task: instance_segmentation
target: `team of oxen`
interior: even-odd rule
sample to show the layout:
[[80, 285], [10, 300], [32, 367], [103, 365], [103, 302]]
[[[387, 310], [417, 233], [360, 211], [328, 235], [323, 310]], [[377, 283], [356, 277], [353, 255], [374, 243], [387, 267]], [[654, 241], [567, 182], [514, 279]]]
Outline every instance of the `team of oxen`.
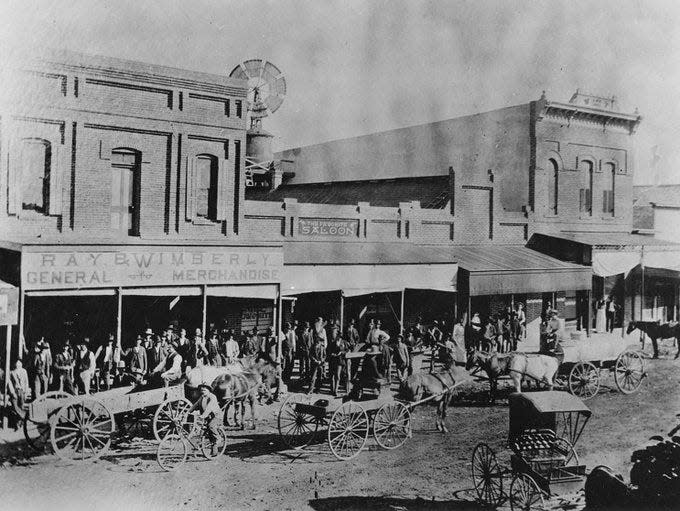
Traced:
[[[417, 402], [429, 396], [437, 408], [435, 424], [438, 431], [447, 432], [445, 421], [455, 388], [463, 381], [472, 380], [469, 371], [477, 368], [485, 373], [489, 382], [489, 399], [495, 403], [498, 380], [503, 377], [509, 377], [516, 392], [521, 392], [523, 382], [544, 385], [551, 391], [560, 363], [559, 359], [552, 355], [518, 352], [502, 353], [489, 353], [472, 350], [468, 352], [465, 369], [451, 365], [433, 373], [413, 373], [400, 384], [399, 397], [410, 402]], [[252, 429], [256, 427], [255, 406], [263, 395], [271, 398], [273, 388], [279, 384], [276, 365], [264, 359], [243, 358], [239, 362], [222, 367], [205, 366], [192, 369], [184, 378], [187, 397], [193, 400], [199, 396], [198, 386], [202, 384], [211, 385], [220, 402], [224, 404], [226, 424], [230, 425], [227, 416], [230, 408], [234, 404], [234, 425], [244, 428], [245, 406], [250, 406]], [[680, 357], [680, 323], [672, 324], [632, 321], [627, 328], [628, 335], [637, 329], [651, 338], [656, 355], [658, 339], [675, 339], [678, 349], [675, 358]]]

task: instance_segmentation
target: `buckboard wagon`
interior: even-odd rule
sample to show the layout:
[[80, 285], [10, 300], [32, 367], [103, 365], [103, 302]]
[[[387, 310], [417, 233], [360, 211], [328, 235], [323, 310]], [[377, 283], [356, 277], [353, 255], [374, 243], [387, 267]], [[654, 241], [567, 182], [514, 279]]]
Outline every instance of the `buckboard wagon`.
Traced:
[[468, 381], [468, 379], [457, 382], [439, 394], [430, 395], [415, 402], [408, 402], [397, 400], [392, 393], [389, 384], [384, 380], [374, 392], [363, 392], [360, 400], [337, 399], [315, 399], [305, 394], [292, 394], [283, 402], [278, 414], [278, 429], [280, 437], [287, 446], [294, 449], [300, 449], [312, 444], [323, 429], [327, 428], [326, 439], [332, 453], [338, 460], [348, 460], [354, 458], [364, 449], [370, 432], [381, 448], [389, 450], [398, 448], [412, 436], [411, 423], [411, 410], [416, 406], [435, 399]]
[[49, 443], [56, 455], [65, 460], [80, 461], [95, 459], [108, 452], [116, 427], [128, 430], [150, 425], [157, 441], [175, 430], [178, 417], [182, 417], [192, 404], [185, 398], [184, 384], [155, 388], [147, 388], [130, 386], [116, 388], [92, 394], [78, 396], [59, 391], [51, 391], [41, 395], [28, 406], [23, 425], [26, 440], [34, 449], [42, 451]]
[[575, 491], [583, 486], [587, 467], [581, 465], [574, 447], [581, 435], [591, 415], [589, 408], [577, 397], [565, 392], [546, 391], [527, 393], [512, 393], [509, 400], [509, 429], [508, 446], [512, 452], [509, 467], [499, 464], [496, 454], [488, 444], [480, 443], [474, 448], [472, 458], [472, 479], [477, 498], [482, 503], [491, 507], [498, 507], [509, 501], [512, 510], [544, 509], [546, 498]]

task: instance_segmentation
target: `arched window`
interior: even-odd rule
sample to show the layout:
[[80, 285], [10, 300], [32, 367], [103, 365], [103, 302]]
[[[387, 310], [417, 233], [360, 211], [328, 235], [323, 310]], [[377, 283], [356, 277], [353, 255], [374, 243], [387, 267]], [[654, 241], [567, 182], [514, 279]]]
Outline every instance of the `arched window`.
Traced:
[[559, 171], [557, 162], [553, 159], [548, 160], [549, 165], [547, 170], [548, 174], [548, 208], [550, 213], [555, 215], [558, 213], [559, 191], [559, 177], [558, 173]]
[[195, 164], [196, 192], [196, 216], [206, 218], [212, 220], [216, 220], [217, 216], [218, 171], [219, 167], [217, 157], [205, 154], [197, 155]]
[[42, 213], [47, 213], [48, 208], [50, 185], [50, 176], [52, 164], [52, 157], [51, 144], [47, 141], [40, 139], [24, 139], [21, 145], [21, 201], [23, 210], [31, 210]]
[[609, 162], [604, 164], [603, 173], [604, 174], [605, 186], [603, 192], [603, 213], [613, 216], [615, 215], [615, 181], [616, 169], [614, 163]]
[[122, 236], [139, 236], [140, 216], [140, 172], [141, 152], [131, 149], [119, 148], [113, 150], [111, 156], [112, 173], [111, 178], [111, 203], [110, 207], [111, 223], [111, 228]]
[[594, 181], [594, 165], [592, 161], [588, 160], [581, 160], [579, 163], [579, 170], [583, 173], [585, 181], [585, 185], [582, 189], [581, 187], [579, 196], [580, 200], [580, 211], [592, 215], [593, 179]]

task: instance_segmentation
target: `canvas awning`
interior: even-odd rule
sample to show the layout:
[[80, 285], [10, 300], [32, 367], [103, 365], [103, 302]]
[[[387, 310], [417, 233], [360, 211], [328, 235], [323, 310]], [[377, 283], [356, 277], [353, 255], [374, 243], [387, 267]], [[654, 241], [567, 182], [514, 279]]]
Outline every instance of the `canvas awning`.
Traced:
[[552, 292], [560, 290], [586, 290], [591, 288], [591, 269], [585, 266], [564, 262], [521, 245], [472, 245], [468, 246], [455, 246], [450, 248], [463, 273], [461, 277], [469, 279], [469, 296], [475, 296], [497, 294], [515, 294]]
[[291, 295], [314, 292], [341, 291], [347, 297], [380, 292], [394, 292], [406, 289], [426, 289], [455, 292], [458, 267], [449, 249], [441, 246], [419, 246], [403, 243], [329, 243], [297, 242], [284, 245], [284, 261], [285, 267], [281, 295]]
[[265, 299], [276, 300], [278, 293], [278, 286], [274, 285], [240, 285], [236, 286], [209, 286], [205, 289], [208, 296], [219, 297], [244, 298]]

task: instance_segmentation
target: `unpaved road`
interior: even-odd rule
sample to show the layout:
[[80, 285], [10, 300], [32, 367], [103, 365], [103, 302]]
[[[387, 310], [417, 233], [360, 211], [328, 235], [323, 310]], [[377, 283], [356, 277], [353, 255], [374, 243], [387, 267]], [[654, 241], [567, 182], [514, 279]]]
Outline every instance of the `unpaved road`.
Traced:
[[[498, 449], [501, 462], [508, 463], [509, 451], [504, 448], [508, 427], [507, 400], [501, 400], [494, 406], [465, 404], [451, 409], [448, 420], [450, 434], [444, 435], [435, 431], [433, 408], [423, 407], [415, 411], [413, 420], [414, 436], [402, 448], [392, 451], [379, 450], [368, 438], [370, 449], [349, 462], [336, 461], [324, 444], [302, 452], [284, 451], [275, 434], [276, 405], [259, 409], [260, 423], [257, 432], [234, 436], [225, 456], [214, 462], [191, 461], [176, 473], [161, 472], [155, 461], [155, 447], [150, 440], [138, 439], [130, 443], [117, 445], [111, 454], [96, 462], [83, 465], [68, 465], [52, 455], [25, 457], [22, 441], [7, 441], [0, 448], [4, 468], [0, 468], [0, 509], [15, 510], [70, 509], [131, 511], [221, 509], [320, 510], [343, 509], [399, 510], [408, 509], [480, 509], [470, 498], [470, 457], [475, 444], [483, 440]], [[607, 389], [588, 403], [594, 413], [577, 449], [582, 460], [590, 469], [599, 464], [609, 465], [627, 480], [632, 450], [642, 445], [653, 435], [666, 433], [676, 422], [675, 414], [680, 411], [680, 361], [666, 360], [648, 361], [649, 375], [640, 392], [628, 396]], [[606, 378], [613, 388], [614, 379]]]

